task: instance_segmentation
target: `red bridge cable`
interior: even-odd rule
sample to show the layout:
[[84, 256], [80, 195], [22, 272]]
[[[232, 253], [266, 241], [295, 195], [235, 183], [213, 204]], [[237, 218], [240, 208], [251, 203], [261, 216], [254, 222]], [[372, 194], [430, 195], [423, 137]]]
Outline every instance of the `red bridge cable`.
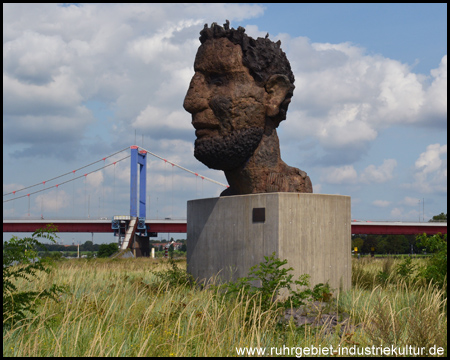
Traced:
[[86, 176], [110, 166], [114, 165], [118, 162], [119, 162], [128, 158], [130, 158], [130, 155], [116, 161], [115, 162], [104, 166], [100, 168], [74, 178], [50, 187], [32, 192], [28, 194], [16, 197], [11, 199], [5, 200], [3, 200], [3, 204], [4, 203], [22, 198], [28, 196], [47, 190], [48, 190], [54, 187], [58, 187], [59, 186], [70, 182]]
[[162, 157], [155, 154], [141, 147], [138, 147], [145, 151], [151, 155], [160, 159], [166, 162], [167, 164], [167, 162], [173, 166], [175, 166], [196, 176], [201, 176], [203, 180], [204, 179], [211, 182], [224, 187], [228, 188], [230, 186], [214, 180], [201, 175], [181, 166], [177, 164], [167, 160]]
[[3, 194], [3, 196], [14, 194], [17, 192], [34, 187], [46, 182], [48, 182], [76, 172], [77, 171], [90, 166], [106, 159], [124, 151], [129, 149], [129, 147], [128, 147], [121, 150], [103, 158], [92, 163], [86, 165], [77, 169], [73, 170], [69, 172], [50, 179], [48, 180], [43, 181], [39, 183], [32, 185], [7, 193]]

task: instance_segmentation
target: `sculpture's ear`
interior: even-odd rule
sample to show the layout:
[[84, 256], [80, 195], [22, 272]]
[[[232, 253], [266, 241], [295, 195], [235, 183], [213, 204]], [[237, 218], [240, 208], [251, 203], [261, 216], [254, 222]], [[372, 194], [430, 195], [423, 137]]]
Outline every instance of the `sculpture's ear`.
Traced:
[[279, 113], [281, 104], [284, 100], [291, 86], [289, 79], [284, 75], [276, 74], [271, 76], [268, 80], [265, 85], [266, 93], [266, 103], [265, 101], [266, 109], [266, 114], [271, 117], [275, 116]]

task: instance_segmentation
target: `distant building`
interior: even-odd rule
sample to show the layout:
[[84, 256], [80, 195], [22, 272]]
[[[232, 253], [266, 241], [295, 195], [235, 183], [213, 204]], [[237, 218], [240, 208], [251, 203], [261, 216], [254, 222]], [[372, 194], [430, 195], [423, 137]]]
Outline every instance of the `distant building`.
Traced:
[[164, 243], [152, 243], [150, 244], [154, 246], [152, 247], [159, 248], [161, 245], [163, 249], [167, 247], [168, 248], [171, 246], [169, 245], [173, 245], [174, 249], [175, 250], [179, 250], [183, 244], [178, 242], [168, 242]]

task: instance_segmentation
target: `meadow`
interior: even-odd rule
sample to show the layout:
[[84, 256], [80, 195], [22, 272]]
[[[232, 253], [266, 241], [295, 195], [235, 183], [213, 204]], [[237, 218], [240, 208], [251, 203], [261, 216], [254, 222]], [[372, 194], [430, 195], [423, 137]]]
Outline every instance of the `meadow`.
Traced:
[[[401, 259], [364, 258], [352, 260], [352, 289], [348, 291], [334, 291], [328, 306], [342, 318], [348, 318], [352, 326], [344, 331], [326, 332], [327, 327], [296, 326], [292, 321], [281, 321], [281, 310], [274, 306], [268, 309], [258, 304], [258, 297], [248, 297], [243, 292], [232, 298], [222, 297], [218, 289], [194, 287], [182, 282], [173, 281], [186, 267], [186, 259], [175, 260], [177, 272], [170, 271], [172, 265], [165, 259], [138, 258], [134, 259], [78, 259], [57, 261], [52, 272], [40, 274], [38, 280], [32, 282], [18, 281], [18, 288], [23, 291], [45, 289], [54, 283], [66, 286], [68, 291], [55, 301], [48, 299], [37, 305], [37, 313], [9, 329], [3, 328], [3, 357], [43, 356], [238, 356], [236, 348], [243, 347], [263, 348], [320, 347], [359, 347], [386, 346], [403, 347], [407, 346], [431, 348], [435, 346], [442, 348], [447, 356], [447, 300], [446, 289], [440, 289], [413, 279], [416, 266], [410, 266], [407, 276], [398, 271]], [[412, 265], [420, 265], [423, 259], [413, 259]]]

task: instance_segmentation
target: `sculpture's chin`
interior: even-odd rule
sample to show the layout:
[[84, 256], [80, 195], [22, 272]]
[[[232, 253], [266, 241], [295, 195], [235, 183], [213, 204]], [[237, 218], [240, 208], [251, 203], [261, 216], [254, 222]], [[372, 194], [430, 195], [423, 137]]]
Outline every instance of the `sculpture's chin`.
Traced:
[[220, 170], [226, 171], [234, 169], [242, 165], [246, 160], [250, 158], [258, 146], [262, 138], [263, 133], [263, 129], [253, 127], [246, 129], [234, 131], [231, 135], [223, 137], [220, 136], [196, 139], [195, 146], [194, 155], [197, 159], [210, 168]]

